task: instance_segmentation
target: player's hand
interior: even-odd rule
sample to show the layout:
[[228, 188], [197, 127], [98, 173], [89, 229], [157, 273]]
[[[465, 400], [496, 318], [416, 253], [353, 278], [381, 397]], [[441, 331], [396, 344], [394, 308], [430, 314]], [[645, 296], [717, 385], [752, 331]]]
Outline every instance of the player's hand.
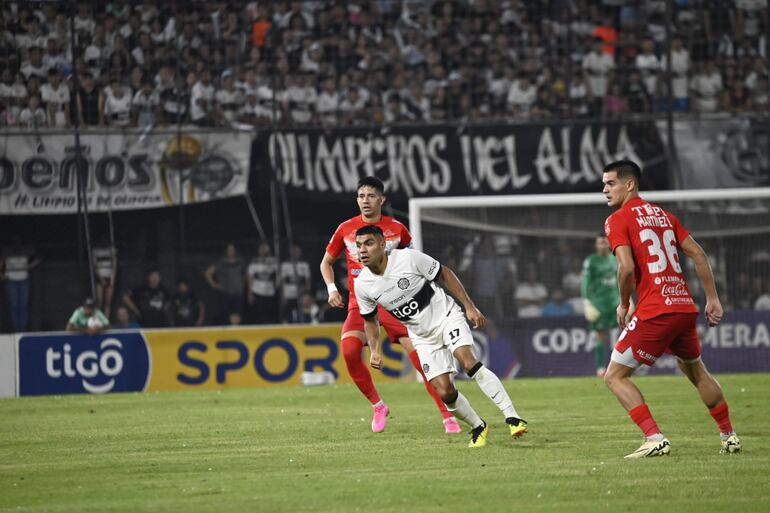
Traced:
[[707, 301], [705, 309], [705, 315], [710, 327], [717, 326], [721, 322], [723, 315], [723, 309], [720, 301], [717, 299], [712, 301]]
[[592, 322], [596, 321], [600, 316], [600, 312], [593, 304], [590, 300], [584, 298], [583, 302], [584, 308], [584, 316], [587, 321]]
[[478, 308], [474, 306], [469, 306], [471, 307], [466, 308], [466, 316], [475, 330], [483, 328], [486, 324], [486, 317], [480, 312]]
[[329, 294], [328, 302], [332, 307], [339, 308], [344, 308], [345, 305], [342, 296], [339, 291], [334, 291]]
[[621, 329], [625, 329], [629, 311], [629, 306], [624, 306], [621, 304], [619, 304], [616, 311], [618, 325]]
[[370, 357], [370, 364], [372, 368], [377, 369], [381, 369], [382, 365], [382, 356], [377, 352], [371, 352]]

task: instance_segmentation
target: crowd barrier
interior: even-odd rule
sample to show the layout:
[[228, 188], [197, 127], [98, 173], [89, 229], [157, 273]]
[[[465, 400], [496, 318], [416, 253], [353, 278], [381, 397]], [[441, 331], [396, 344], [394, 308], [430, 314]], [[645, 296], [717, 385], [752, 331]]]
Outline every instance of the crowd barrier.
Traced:
[[[317, 325], [113, 331], [93, 336], [64, 333], [37, 333], [0, 336], [0, 397], [37, 395], [179, 390], [200, 390], [301, 385], [303, 372], [331, 375], [337, 383], [351, 383], [338, 347], [340, 324]], [[595, 341], [581, 317], [525, 319], [500, 324], [493, 334], [474, 332], [477, 356], [502, 378], [592, 375], [595, 369], [593, 351]], [[770, 372], [770, 312], [746, 312], [728, 312], [720, 326], [712, 328], [699, 324], [704, 360], [713, 372]], [[401, 347], [384, 340], [384, 370], [373, 372], [377, 381], [397, 381], [415, 374]], [[664, 355], [652, 369], [642, 368], [652, 374], [671, 374], [677, 372], [676, 360]], [[619, 335], [614, 329], [611, 339]]]

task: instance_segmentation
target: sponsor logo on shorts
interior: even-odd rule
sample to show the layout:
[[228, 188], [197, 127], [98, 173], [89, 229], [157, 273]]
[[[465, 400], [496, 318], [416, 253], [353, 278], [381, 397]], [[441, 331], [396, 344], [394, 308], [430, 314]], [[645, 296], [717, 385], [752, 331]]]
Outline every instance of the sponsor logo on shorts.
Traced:
[[408, 288], [410, 283], [408, 279], [406, 278], [400, 278], [397, 283], [398, 287], [402, 290], [404, 290]]
[[636, 354], [643, 360], [654, 363], [657, 359], [657, 357], [641, 349], [636, 349]]
[[423, 363], [422, 368], [425, 373], [429, 372], [430, 368], [430, 367], [427, 363]]

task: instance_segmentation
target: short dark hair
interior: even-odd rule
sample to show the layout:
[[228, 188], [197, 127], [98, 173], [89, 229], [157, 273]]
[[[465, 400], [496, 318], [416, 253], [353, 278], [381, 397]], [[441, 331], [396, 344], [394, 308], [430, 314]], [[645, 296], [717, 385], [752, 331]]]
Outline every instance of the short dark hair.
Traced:
[[362, 227], [358, 229], [355, 233], [356, 237], [370, 234], [380, 238], [384, 239], [384, 234], [382, 230], [379, 226], [373, 224], [369, 224]]
[[641, 170], [640, 166], [631, 160], [624, 159], [622, 160], [615, 161], [606, 165], [603, 170], [604, 173], [612, 172], [616, 172], [619, 178], [626, 179], [632, 176], [639, 184], [641, 180]]
[[357, 184], [356, 191], [365, 186], [371, 187], [375, 189], [379, 193], [384, 195], [384, 184], [380, 179], [373, 176], [367, 176], [360, 179]]

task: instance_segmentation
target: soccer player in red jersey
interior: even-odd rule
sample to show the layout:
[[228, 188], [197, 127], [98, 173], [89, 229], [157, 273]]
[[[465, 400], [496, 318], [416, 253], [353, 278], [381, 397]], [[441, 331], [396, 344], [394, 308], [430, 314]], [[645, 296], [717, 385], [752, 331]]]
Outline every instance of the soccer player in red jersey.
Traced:
[[[705, 252], [674, 215], [638, 197], [641, 168], [631, 160], [621, 160], [606, 165], [603, 175], [604, 192], [609, 206], [616, 210], [605, 222], [605, 231], [617, 260], [620, 301], [617, 310], [617, 320], [622, 332], [615, 346], [604, 381], [645, 435], [645, 442], [634, 452], [625, 457], [630, 459], [664, 455], [670, 453], [670, 443], [660, 431], [640, 391], [629, 378], [641, 364], [651, 366], [665, 352], [672, 352], [677, 358], [679, 367], [694, 385], [721, 432], [721, 453], [736, 453], [741, 451], [741, 442], [733, 430], [726, 401], [719, 383], [708, 371], [701, 359], [700, 342], [696, 328], [697, 308], [692, 298], [683, 275], [677, 249], [694, 260], [697, 274], [706, 294], [705, 316], [710, 326], [716, 326], [722, 320], [723, 310], [716, 289], [714, 276]], [[639, 301], [631, 319], [627, 321], [631, 296], [635, 286]]]
[[[382, 215], [382, 207], [385, 201], [383, 182], [375, 177], [364, 177], [357, 183], [357, 201], [361, 214], [350, 219], [339, 225], [327, 246], [325, 254], [320, 265], [320, 270], [329, 292], [329, 303], [332, 307], [344, 308], [345, 304], [334, 282], [333, 263], [344, 250], [347, 262], [349, 291], [348, 314], [341, 333], [342, 351], [349, 374], [361, 392], [373, 406], [372, 430], [379, 433], [385, 429], [389, 408], [382, 400], [374, 384], [370, 373], [362, 359], [362, 353], [365, 342], [364, 321], [360, 314], [354, 291], [354, 281], [364, 266], [359, 262], [355, 234], [358, 229], [366, 225], [374, 224], [381, 228], [385, 235], [387, 251], [396, 248], [408, 248], [411, 244], [411, 236], [405, 226], [391, 217]], [[425, 377], [419, 358], [408, 335], [407, 329], [388, 312], [380, 307], [378, 316], [391, 341], [400, 343], [407, 352], [413, 365], [422, 376], [426, 388], [442, 414], [445, 433], [460, 433], [460, 425]]]

